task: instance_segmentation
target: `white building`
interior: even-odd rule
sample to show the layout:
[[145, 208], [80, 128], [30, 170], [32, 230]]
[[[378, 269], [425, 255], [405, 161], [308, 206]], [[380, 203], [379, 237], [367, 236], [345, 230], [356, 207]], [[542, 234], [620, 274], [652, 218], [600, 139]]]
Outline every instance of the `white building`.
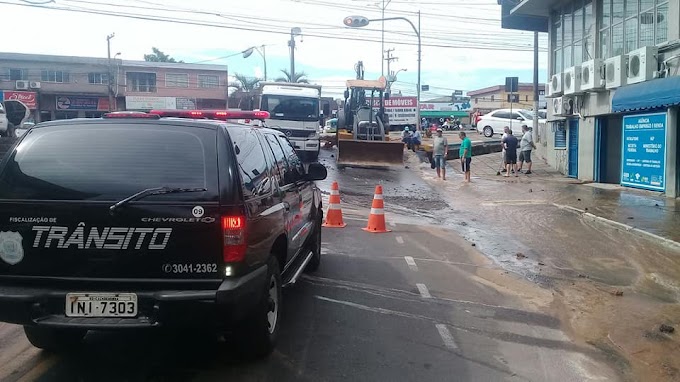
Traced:
[[670, 197], [680, 196], [680, 164], [678, 135], [680, 96], [680, 0], [499, 0], [503, 10], [503, 28], [549, 33], [549, 77], [546, 91], [548, 96], [548, 124], [539, 130], [541, 154], [556, 168], [569, 176], [584, 180], [617, 184], [661, 192]]

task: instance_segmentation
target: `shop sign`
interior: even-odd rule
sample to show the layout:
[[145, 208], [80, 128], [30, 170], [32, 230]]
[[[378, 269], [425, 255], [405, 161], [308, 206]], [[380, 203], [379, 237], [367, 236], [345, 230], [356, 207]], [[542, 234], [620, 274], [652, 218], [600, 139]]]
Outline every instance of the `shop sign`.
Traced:
[[[417, 124], [417, 115], [418, 103], [416, 97], [391, 97], [388, 99], [384, 100], [385, 113], [387, 114], [390, 125], [396, 125]], [[373, 100], [373, 107], [379, 107], [379, 100]]]
[[4, 91], [4, 95], [0, 94], [3, 100], [15, 100], [20, 101], [24, 104], [30, 109], [32, 110], [36, 109], [37, 105], [37, 93], [33, 92], [19, 91]]
[[435, 112], [444, 111], [471, 111], [471, 106], [468, 100], [461, 100], [458, 102], [453, 103], [449, 102], [427, 102], [425, 103], [421, 102], [420, 107], [421, 111], [437, 111]]
[[163, 97], [141, 96], [126, 96], [126, 110], [139, 110], [168, 109], [173, 110], [177, 109], [177, 98], [173, 97]]
[[109, 110], [109, 102], [107, 97], [78, 96], [58, 96], [56, 99], [56, 110], [96, 110], [105, 111]]
[[623, 148], [621, 179], [621, 185], [657, 191], [665, 191], [665, 181], [666, 135], [667, 117], [666, 113], [653, 113], [623, 116]]

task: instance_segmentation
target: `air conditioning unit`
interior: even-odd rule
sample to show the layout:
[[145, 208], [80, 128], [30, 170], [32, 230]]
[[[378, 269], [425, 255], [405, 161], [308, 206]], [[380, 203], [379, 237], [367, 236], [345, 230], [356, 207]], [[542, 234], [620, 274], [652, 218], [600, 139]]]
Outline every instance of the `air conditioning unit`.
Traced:
[[562, 86], [563, 73], [557, 73], [551, 77], [549, 92], [550, 97], [555, 97], [559, 96], [563, 94], [563, 84]]
[[626, 77], [627, 55], [620, 55], [608, 59], [605, 61], [606, 89], [611, 89], [620, 87], [626, 85]]
[[627, 83], [630, 84], [638, 83], [650, 80], [657, 77], [658, 63], [657, 57], [658, 53], [658, 48], [654, 46], [645, 46], [645, 47], [632, 51], [628, 54], [627, 79]]
[[581, 93], [581, 66], [574, 66], [569, 68], [563, 73], [564, 78], [563, 90], [564, 95], [577, 94]]
[[15, 82], [15, 88], [18, 90], [27, 90], [29, 87], [29, 81], [19, 80]]
[[41, 82], [35, 81], [31, 81], [30, 84], [29, 83], [31, 89], [40, 89], [41, 87]]
[[545, 91], [544, 93], [546, 98], [551, 98], [555, 97], [551, 94], [551, 83], [546, 83], [545, 86]]
[[581, 67], [581, 91], [594, 91], [603, 90], [605, 87], [604, 65], [602, 59], [595, 59], [583, 63]]
[[569, 97], [557, 97], [552, 99], [552, 116], [569, 116], [573, 114], [573, 99]]

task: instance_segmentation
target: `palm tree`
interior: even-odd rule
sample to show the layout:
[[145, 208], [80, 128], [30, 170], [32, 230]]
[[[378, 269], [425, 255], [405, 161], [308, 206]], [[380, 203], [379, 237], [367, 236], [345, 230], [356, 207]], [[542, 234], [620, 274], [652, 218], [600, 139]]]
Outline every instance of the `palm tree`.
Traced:
[[282, 77], [280, 77], [275, 80], [277, 82], [301, 83], [309, 83], [309, 80], [305, 77], [307, 77], [307, 74], [303, 72], [297, 72], [292, 75], [291, 75], [289, 71], [285, 69], [281, 69], [281, 72], [285, 75]]
[[238, 106], [240, 109], [243, 99], [248, 97], [252, 97], [252, 94], [259, 85], [261, 79], [253, 77], [249, 77], [242, 74], [234, 73], [235, 82], [229, 83], [228, 87], [236, 89], [234, 93], [231, 94], [232, 98], [238, 98]]

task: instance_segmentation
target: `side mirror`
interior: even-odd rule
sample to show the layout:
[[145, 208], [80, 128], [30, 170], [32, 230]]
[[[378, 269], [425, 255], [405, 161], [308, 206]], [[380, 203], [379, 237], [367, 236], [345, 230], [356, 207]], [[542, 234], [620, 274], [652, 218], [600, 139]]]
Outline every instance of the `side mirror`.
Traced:
[[516, 118], [516, 119], [521, 121], [525, 120], [521, 117], [522, 116]]
[[308, 167], [306, 175], [305, 174], [304, 179], [309, 181], [322, 180], [326, 179], [327, 175], [327, 170], [325, 166], [317, 162], [313, 163], [310, 163]]

